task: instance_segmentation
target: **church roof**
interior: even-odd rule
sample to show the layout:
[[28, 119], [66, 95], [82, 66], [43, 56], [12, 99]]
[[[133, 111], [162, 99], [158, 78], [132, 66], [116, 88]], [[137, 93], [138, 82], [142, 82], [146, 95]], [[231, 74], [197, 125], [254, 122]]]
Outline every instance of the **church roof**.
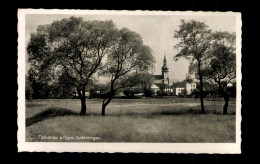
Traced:
[[163, 65], [162, 68], [164, 70], [168, 70], [169, 68], [168, 69], [167, 65]]
[[163, 79], [163, 76], [161, 75], [154, 75], [154, 79], [158, 80]]
[[164, 57], [162, 69], [164, 71], [168, 71], [167, 62], [166, 55], [164, 53]]

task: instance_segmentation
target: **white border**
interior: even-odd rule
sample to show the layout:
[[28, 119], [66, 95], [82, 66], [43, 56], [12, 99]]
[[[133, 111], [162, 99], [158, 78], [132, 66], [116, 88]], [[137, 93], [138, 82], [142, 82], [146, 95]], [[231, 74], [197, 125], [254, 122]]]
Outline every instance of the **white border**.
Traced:
[[[242, 121], [241, 112], [241, 81], [242, 77], [241, 70], [241, 29], [242, 24], [241, 19], [241, 14], [234, 12], [196, 12], [188, 11], [184, 12], [176, 11], [175, 12], [171, 11], [128, 11], [124, 10], [120, 11], [96, 10], [61, 10], [53, 9], [49, 10], [43, 9], [19, 9], [18, 12], [18, 77], [18, 121], [17, 119], [18, 127], [18, 152], [27, 151], [34, 152], [107, 152], [111, 153], [116, 152], [125, 152], [123, 153], [132, 152], [155, 153], [202, 153], [237, 154], [241, 153], [241, 119]], [[236, 16], [236, 50], [237, 84], [236, 115], [236, 143], [67, 143], [53, 142], [49, 143], [33, 142], [25, 142], [25, 46], [25, 14], [66, 14], [111, 15], [191, 15], [210, 16], [208, 15], [229, 16]]]

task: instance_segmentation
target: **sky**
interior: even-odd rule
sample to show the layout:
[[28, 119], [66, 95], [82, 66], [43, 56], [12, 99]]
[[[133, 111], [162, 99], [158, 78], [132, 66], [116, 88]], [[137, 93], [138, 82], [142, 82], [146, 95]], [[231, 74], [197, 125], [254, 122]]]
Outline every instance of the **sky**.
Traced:
[[[143, 38], [144, 44], [150, 46], [156, 61], [155, 66], [155, 70], [154, 74], [161, 74], [161, 68], [163, 64], [164, 53], [167, 60], [167, 65], [169, 68], [169, 72], [170, 84], [174, 81], [179, 81], [184, 80], [188, 71], [189, 62], [185, 59], [181, 59], [177, 61], [174, 61], [173, 58], [179, 51], [173, 48], [178, 43], [177, 39], [173, 38], [174, 31], [177, 30], [181, 19], [187, 20], [191, 20], [191, 19], [204, 22], [214, 31], [220, 31], [236, 32], [236, 16], [217, 16], [209, 15], [211, 16], [177, 15], [80, 15], [58, 14], [54, 15], [48, 14], [31, 14], [26, 16], [25, 33], [25, 38], [26, 46], [30, 39], [30, 34], [36, 32], [37, 26], [51, 23], [56, 20], [60, 20], [64, 18], [68, 18], [72, 16], [82, 17], [86, 20], [112, 20], [116, 25], [120, 29], [125, 27], [140, 34]], [[26, 63], [26, 69], [28, 70], [30, 64]]]

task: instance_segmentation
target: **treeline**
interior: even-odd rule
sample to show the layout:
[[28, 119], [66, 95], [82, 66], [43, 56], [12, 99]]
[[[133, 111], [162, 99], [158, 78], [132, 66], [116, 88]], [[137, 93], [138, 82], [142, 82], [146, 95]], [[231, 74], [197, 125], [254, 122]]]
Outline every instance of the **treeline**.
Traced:
[[[74, 98], [79, 98], [79, 96], [73, 86], [69, 85], [65, 82], [61, 84], [54, 84], [50, 85], [46, 83], [38, 82], [36, 81], [32, 78], [30, 72], [26, 77], [26, 99], [29, 101], [33, 99], [48, 99], [55, 98], [59, 99]], [[135, 87], [131, 88], [126, 88], [118, 91], [115, 95], [115, 97], [126, 98], [132, 98], [139, 97], [135, 95], [138, 94], [143, 93], [142, 97], [150, 97], [154, 96], [155, 92], [150, 88], [150, 83], [146, 83], [142, 85], [136, 85]], [[91, 99], [92, 98], [105, 98], [106, 96], [107, 88], [107, 84], [101, 84], [97, 83], [99, 84], [91, 84], [86, 91], [88, 93], [87, 97]], [[147, 80], [146, 78], [144, 82], [148, 81]], [[121, 96], [120, 93], [124, 93]]]

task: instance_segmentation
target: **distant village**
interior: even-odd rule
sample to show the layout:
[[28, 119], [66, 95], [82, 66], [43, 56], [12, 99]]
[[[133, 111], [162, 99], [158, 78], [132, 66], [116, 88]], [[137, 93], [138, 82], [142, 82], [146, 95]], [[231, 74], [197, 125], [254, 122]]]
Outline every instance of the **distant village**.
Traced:
[[[197, 79], [196, 80], [194, 75], [188, 75], [193, 77], [195, 78], [191, 81], [186, 79], [180, 82], [176, 82], [172, 84], [169, 83], [169, 69], [167, 66], [167, 60], [165, 55], [164, 54], [163, 65], [161, 68], [161, 75], [151, 75], [152, 83], [149, 87], [153, 92], [151, 96], [153, 97], [162, 96], [178, 96], [191, 95], [197, 88], [197, 84], [198, 80]], [[86, 92], [86, 95], [89, 97], [96, 95], [102, 94], [102, 89], [97, 89], [99, 90], [91, 90]], [[134, 93], [132, 97], [145, 97], [144, 93], [140, 92], [141, 93]], [[127, 95], [122, 91], [118, 93], [117, 93], [116, 97], [127, 97]], [[77, 94], [75, 91], [75, 96], [77, 96]], [[95, 96], [93, 97], [97, 97], [99, 96]]]
[[165, 55], [164, 54], [163, 65], [161, 69], [162, 74], [160, 75], [154, 75], [154, 81], [151, 87], [151, 88], [154, 92], [156, 96], [157, 94], [157, 93], [161, 91], [165, 95], [172, 95], [170, 96], [177, 95], [175, 96], [182, 95], [191, 95], [192, 92], [197, 88], [196, 79], [193, 81], [188, 82], [187, 79], [186, 79], [181, 82], [174, 83], [171, 85], [170, 86], [169, 79], [169, 69], [167, 66], [167, 60]]
[[[161, 68], [161, 75], [151, 75], [152, 77], [152, 83], [149, 87], [153, 92], [149, 97], [170, 96], [176, 96], [185, 97], [183, 96], [192, 97], [199, 97], [199, 80], [196, 78], [195, 73], [189, 72], [188, 71], [187, 77], [183, 81], [170, 83], [169, 73], [169, 69], [167, 65], [167, 60], [165, 55], [164, 54], [163, 65]], [[204, 91], [205, 97], [218, 97], [217, 93], [216, 91], [212, 91], [211, 88], [210, 84], [206, 83], [205, 82]], [[94, 89], [87, 91], [86, 94], [89, 97], [98, 97], [103, 94], [102, 93], [102, 89], [92, 90]], [[147, 97], [144, 93], [140, 92], [139, 93], [135, 93], [130, 97], [135, 98]], [[116, 97], [129, 97], [129, 95], [126, 95], [124, 91], [122, 91], [118, 93], [117, 92]], [[231, 88], [234, 85], [230, 83], [226, 85]], [[75, 91], [74, 96], [78, 96], [76, 92]], [[235, 92], [234, 95], [235, 97]]]
[[[127, 90], [118, 92], [115, 97], [122, 98], [131, 98], [154, 97], [168, 96], [191, 97], [199, 97], [199, 80], [196, 78], [195, 73], [188, 72], [187, 77], [183, 81], [170, 83], [169, 73], [169, 69], [167, 65], [167, 60], [165, 55], [164, 54], [163, 64], [161, 68], [161, 75], [152, 75], [151, 79], [152, 83], [149, 86], [150, 91], [151, 93], [147, 96], [142, 90], [136, 91], [129, 92], [125, 91]], [[88, 98], [101, 98], [104, 93], [104, 89], [101, 88], [103, 87], [90, 87], [90, 89], [85, 93]], [[48, 97], [49, 98], [69, 98], [78, 97], [78, 95], [76, 91], [72, 91], [72, 92], [66, 95], [60, 92], [53, 92], [51, 91]], [[204, 85], [204, 93], [205, 97], [218, 97], [217, 92], [213, 90], [211, 85], [205, 82]], [[235, 85], [230, 83], [226, 86], [231, 88]], [[235, 97], [235, 88], [233, 87], [233, 94]], [[64, 90], [61, 91], [64, 92]]]

